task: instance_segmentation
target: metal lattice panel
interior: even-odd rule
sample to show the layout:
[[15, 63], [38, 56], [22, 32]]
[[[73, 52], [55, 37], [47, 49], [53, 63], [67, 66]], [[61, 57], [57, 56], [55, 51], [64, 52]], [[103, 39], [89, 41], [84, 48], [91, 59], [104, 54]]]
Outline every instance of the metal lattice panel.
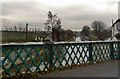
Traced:
[[120, 59], [120, 43], [118, 42], [96, 42], [92, 43], [81, 43], [63, 44], [56, 44], [48, 45], [50, 44], [44, 45], [3, 45], [1, 50], [2, 54], [3, 55], [1, 56], [5, 58], [2, 60], [2, 67], [3, 71], [2, 75], [5, 77], [9, 77], [14, 76], [19, 74], [23, 74], [28, 73], [39, 71], [48, 71], [52, 69], [52, 68], [56, 68], [68, 66], [78, 65], [83, 64], [87, 64], [92, 62], [107, 61], [113, 59]]
[[3, 70], [3, 75], [6, 76], [13, 76], [19, 73], [28, 73], [36, 71], [47, 71], [49, 68], [49, 52], [48, 47], [44, 46], [13, 46], [13, 47], [11, 46], [9, 47], [3, 47], [2, 50], [3, 56], [5, 56], [5, 57], [2, 62], [2, 67], [4, 71]]
[[92, 52], [94, 61], [99, 61], [110, 60], [110, 44], [108, 43], [97, 43], [99, 44], [95, 44], [91, 45], [93, 46], [92, 49], [93, 47]]

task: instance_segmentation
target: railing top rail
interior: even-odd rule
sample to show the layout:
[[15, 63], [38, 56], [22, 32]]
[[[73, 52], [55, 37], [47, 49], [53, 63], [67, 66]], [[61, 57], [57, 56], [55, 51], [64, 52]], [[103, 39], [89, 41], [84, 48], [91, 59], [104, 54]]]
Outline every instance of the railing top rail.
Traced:
[[[76, 44], [83, 44], [96, 43], [116, 43], [120, 42], [120, 41], [81, 41], [80, 43], [72, 42], [54, 42], [54, 43], [50, 45], [66, 45], [67, 43], [67, 45]], [[49, 45], [51, 44], [45, 44], [42, 42], [27, 42], [25, 43], [10, 43], [0, 44], [0, 46], [24, 46], [22, 45], [27, 46], [38, 46], [41, 45], [39, 46], [44, 45]]]

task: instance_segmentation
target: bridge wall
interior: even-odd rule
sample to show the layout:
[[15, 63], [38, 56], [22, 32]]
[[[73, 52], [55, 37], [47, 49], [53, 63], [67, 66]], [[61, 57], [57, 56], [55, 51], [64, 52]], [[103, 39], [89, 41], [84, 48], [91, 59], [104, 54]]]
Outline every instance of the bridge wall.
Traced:
[[33, 72], [39, 72], [37, 73], [45, 72], [49, 72], [52, 70], [67, 68], [69, 68], [75, 66], [81, 65], [94, 63], [106, 61], [117, 59], [119, 59], [120, 57], [120, 53], [119, 55], [120, 49], [120, 42], [116, 42], [118, 41], [114, 42], [92, 42], [74, 43], [68, 43], [50, 44], [27, 44], [23, 45], [21, 44], [1, 45], [0, 48], [0, 52], [1, 50], [3, 60], [2, 61], [2, 73], [3, 77], [20, 76], [20, 74], [29, 74]]

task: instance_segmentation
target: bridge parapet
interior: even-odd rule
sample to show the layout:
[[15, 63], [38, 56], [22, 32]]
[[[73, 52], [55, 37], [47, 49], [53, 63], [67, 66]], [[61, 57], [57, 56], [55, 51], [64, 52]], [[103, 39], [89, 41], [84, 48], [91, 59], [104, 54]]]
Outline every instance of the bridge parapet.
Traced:
[[117, 42], [92, 42], [74, 43], [70, 43], [52, 44], [26, 44], [22, 45], [22, 44], [2, 45], [1, 46], [0, 51], [1, 49], [3, 59], [2, 62], [2, 68], [3, 72], [2, 73], [3, 77], [19, 76], [21, 74], [28, 74], [34, 72], [41, 72], [46, 71], [44, 72], [50, 71], [53, 69], [68, 67], [75, 66], [83, 64], [87, 64], [99, 62], [103, 61], [107, 61], [116, 59], [120, 59], [120, 42], [116, 41]]

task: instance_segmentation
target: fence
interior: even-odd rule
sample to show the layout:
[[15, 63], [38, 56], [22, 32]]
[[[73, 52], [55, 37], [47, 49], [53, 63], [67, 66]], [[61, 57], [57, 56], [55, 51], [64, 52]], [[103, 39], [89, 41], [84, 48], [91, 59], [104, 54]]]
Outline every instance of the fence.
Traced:
[[17, 45], [1, 45], [2, 54], [3, 55], [1, 56], [5, 58], [2, 60], [2, 67], [3, 71], [2, 73], [3, 77], [9, 77], [14, 76], [19, 74], [23, 74], [40, 71], [49, 71], [53, 68], [55, 69], [57, 68], [70, 66], [77, 65], [92, 63], [102, 61], [106, 61], [115, 59], [119, 59], [120, 57], [120, 43], [118, 42], [85, 42], [83, 43], [71, 43], [53, 44], [41, 44]]

